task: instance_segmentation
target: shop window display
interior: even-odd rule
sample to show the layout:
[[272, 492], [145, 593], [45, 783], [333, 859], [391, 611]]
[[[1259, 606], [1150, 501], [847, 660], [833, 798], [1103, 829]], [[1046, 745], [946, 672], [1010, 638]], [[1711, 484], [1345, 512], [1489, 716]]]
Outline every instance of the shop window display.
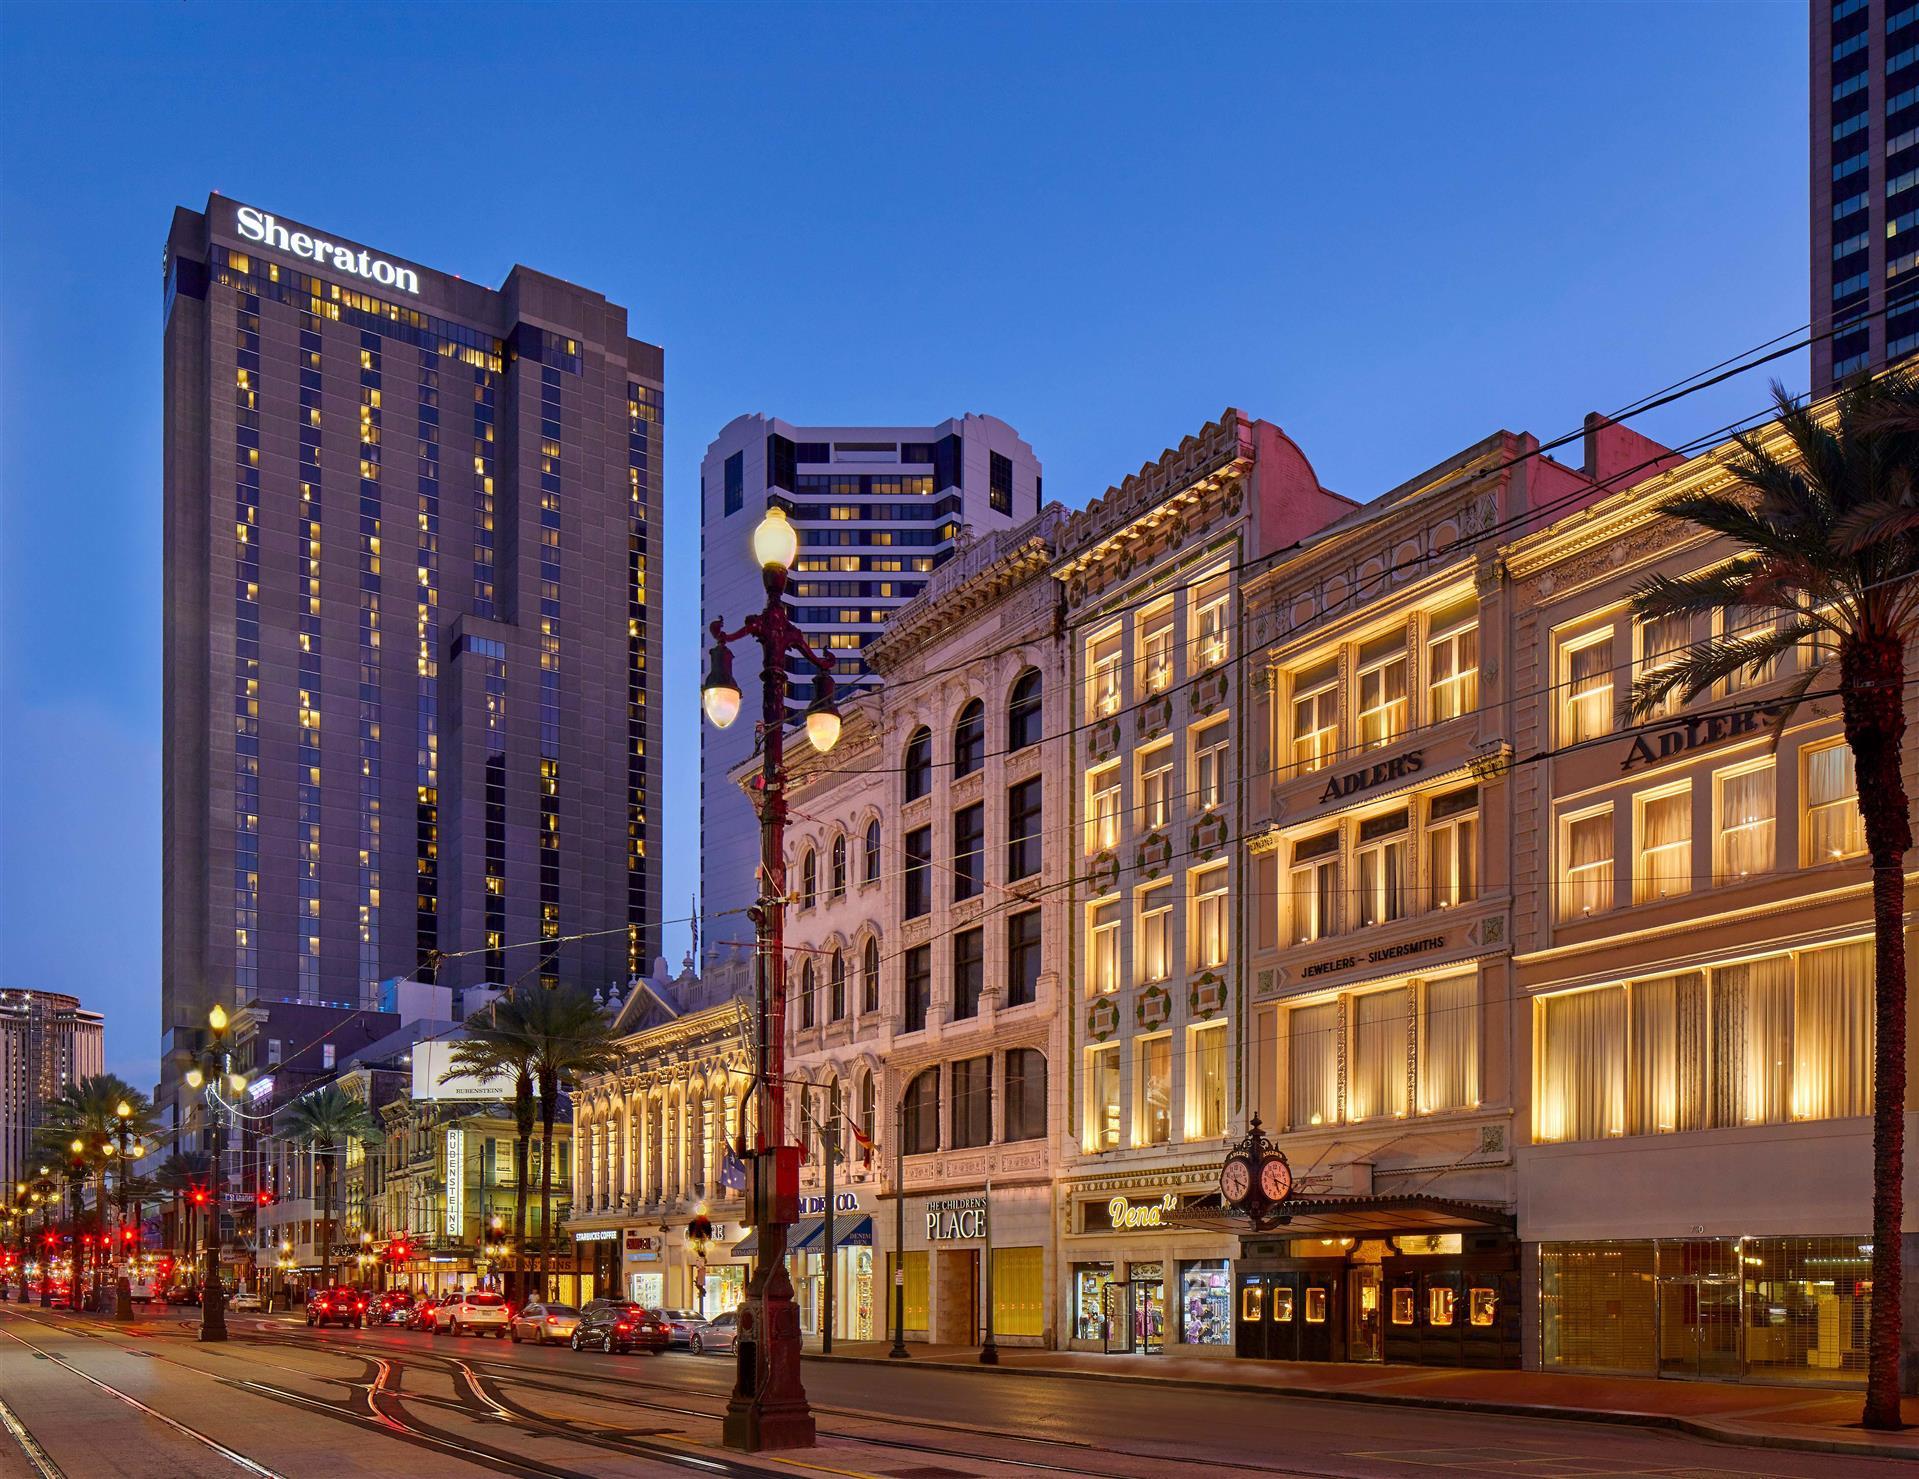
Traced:
[[1074, 1336], [1077, 1340], [1098, 1341], [1105, 1339], [1105, 1311], [1106, 1291], [1113, 1282], [1114, 1273], [1112, 1264], [1075, 1265], [1073, 1272], [1075, 1324]]
[[1294, 1317], [1294, 1291], [1290, 1286], [1276, 1285], [1272, 1290], [1271, 1318], [1274, 1323], [1290, 1323]]
[[1473, 1326], [1489, 1327], [1494, 1324], [1497, 1312], [1498, 1299], [1497, 1290], [1489, 1288], [1474, 1288], [1469, 1291], [1469, 1321]]
[[1226, 1260], [1210, 1260], [1182, 1264], [1180, 1268], [1180, 1290], [1181, 1312], [1180, 1341], [1184, 1344], [1227, 1344], [1231, 1339], [1230, 1277]]
[[1327, 1321], [1328, 1291], [1322, 1287], [1313, 1287], [1306, 1290], [1305, 1313], [1305, 1322], [1311, 1324], [1323, 1324]]
[[735, 1312], [743, 1300], [747, 1267], [742, 1264], [707, 1266], [704, 1271], [704, 1287], [698, 1302], [699, 1310], [703, 1318], [712, 1319], [721, 1314]]
[[1428, 1288], [1428, 1324], [1435, 1327], [1447, 1327], [1453, 1325], [1456, 1291], [1448, 1286], [1433, 1286]]
[[1391, 1315], [1393, 1325], [1410, 1325], [1414, 1323], [1415, 1311], [1415, 1291], [1409, 1287], [1399, 1287], [1392, 1290]]

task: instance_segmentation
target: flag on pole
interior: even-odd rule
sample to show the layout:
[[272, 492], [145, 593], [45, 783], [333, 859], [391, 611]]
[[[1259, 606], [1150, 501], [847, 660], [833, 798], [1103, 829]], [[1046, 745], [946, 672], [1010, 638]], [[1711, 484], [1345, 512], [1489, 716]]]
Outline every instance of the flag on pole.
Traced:
[[861, 1148], [863, 1164], [870, 1166], [874, 1157], [875, 1147], [873, 1140], [862, 1131], [856, 1119], [849, 1117], [846, 1122], [851, 1134]]
[[743, 1191], [746, 1185], [746, 1173], [743, 1163], [730, 1144], [724, 1148], [719, 1177], [720, 1186], [724, 1189]]

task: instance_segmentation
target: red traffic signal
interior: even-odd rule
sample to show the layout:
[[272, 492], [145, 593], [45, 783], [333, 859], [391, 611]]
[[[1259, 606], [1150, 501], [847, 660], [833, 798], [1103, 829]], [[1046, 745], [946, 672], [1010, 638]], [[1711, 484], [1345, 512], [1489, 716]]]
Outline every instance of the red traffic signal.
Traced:
[[197, 1206], [204, 1206], [208, 1204], [209, 1195], [206, 1189], [195, 1187], [190, 1194], [190, 1201]]
[[275, 1199], [274, 1195], [271, 1190], [263, 1188], [256, 1193], [256, 1204], [263, 1207], [274, 1204]]

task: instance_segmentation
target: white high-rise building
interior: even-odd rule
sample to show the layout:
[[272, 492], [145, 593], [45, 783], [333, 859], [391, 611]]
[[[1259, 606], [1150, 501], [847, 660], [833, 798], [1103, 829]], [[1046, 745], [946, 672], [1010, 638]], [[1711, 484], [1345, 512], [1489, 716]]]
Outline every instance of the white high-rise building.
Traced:
[[[764, 586], [750, 548], [751, 533], [769, 505], [780, 504], [799, 532], [800, 552], [786, 595], [810, 641], [833, 658], [836, 683], [848, 697], [873, 683], [861, 654], [895, 609], [920, 592], [929, 574], [972, 538], [1031, 519], [1042, 502], [1041, 467], [1032, 450], [1011, 426], [991, 416], [968, 415], [928, 426], [802, 427], [754, 413], [736, 418], [711, 442], [702, 464], [702, 623], [723, 620], [730, 631], [765, 604]], [[740, 720], [724, 732], [702, 725], [702, 938], [708, 954], [724, 953], [726, 941], [751, 939], [750, 925], [735, 913], [754, 902], [757, 835], [753, 810], [728, 773], [754, 753], [760, 671], [756, 643], [742, 642], [735, 647], [735, 675], [746, 698]], [[789, 659], [791, 716], [797, 720], [812, 697], [814, 669], [798, 654]]]
[[100, 1013], [85, 1009], [75, 997], [63, 993], [24, 989], [0, 989], [0, 1185], [9, 1188], [26, 1170], [35, 1133], [44, 1122], [44, 1109], [68, 1084], [104, 1072], [104, 1019]]

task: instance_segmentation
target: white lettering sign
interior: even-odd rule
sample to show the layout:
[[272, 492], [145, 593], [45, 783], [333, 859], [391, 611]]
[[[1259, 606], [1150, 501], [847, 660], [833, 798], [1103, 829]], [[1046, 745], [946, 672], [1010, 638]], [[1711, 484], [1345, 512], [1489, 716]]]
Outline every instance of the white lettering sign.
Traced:
[[291, 230], [274, 217], [247, 206], [239, 206], [236, 214], [240, 234], [247, 239], [336, 270], [350, 273], [370, 281], [416, 295], [420, 292], [418, 272], [340, 243], [299, 230]]
[[983, 1197], [948, 1199], [929, 1203], [926, 1215], [926, 1235], [929, 1240], [960, 1240], [983, 1238], [985, 1230], [986, 1204]]
[[448, 1237], [456, 1241], [462, 1239], [464, 1228], [464, 1135], [459, 1128], [449, 1128], [446, 1133], [446, 1229]]
[[[800, 1212], [802, 1216], [823, 1216], [826, 1205], [824, 1195], [802, 1195]], [[834, 1212], [856, 1212], [860, 1210], [857, 1192], [836, 1191], [834, 1198]]]

